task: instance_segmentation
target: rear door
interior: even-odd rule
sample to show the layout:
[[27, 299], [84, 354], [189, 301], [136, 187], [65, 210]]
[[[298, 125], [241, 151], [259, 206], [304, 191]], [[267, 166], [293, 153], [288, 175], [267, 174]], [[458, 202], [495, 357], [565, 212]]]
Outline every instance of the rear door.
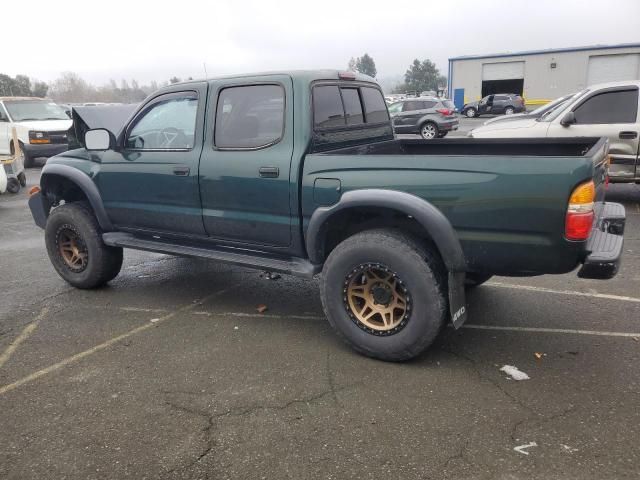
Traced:
[[562, 113], [549, 125], [547, 137], [607, 137], [611, 143], [609, 151], [612, 161], [609, 172], [610, 176], [619, 180], [632, 179], [639, 173], [637, 165], [640, 129], [638, 114], [639, 110], [639, 98], [637, 85], [626, 87], [617, 87], [596, 91], [579, 101], [567, 111], [573, 111], [576, 119], [576, 123], [568, 126], [562, 126], [561, 122], [566, 113]]
[[504, 111], [508, 102], [509, 98], [509, 97], [502, 95], [495, 95], [494, 98], [493, 102], [493, 106], [490, 112], [496, 114], [500, 113], [504, 113]]
[[207, 138], [200, 164], [200, 192], [203, 210], [203, 220], [207, 235], [214, 239], [232, 243], [253, 244], [286, 248], [291, 242], [290, 182], [296, 183], [297, 179], [289, 178], [293, 151], [293, 87], [291, 77], [283, 75], [270, 75], [245, 79], [223, 80], [211, 82], [207, 118], [214, 119], [213, 125], [207, 126]]

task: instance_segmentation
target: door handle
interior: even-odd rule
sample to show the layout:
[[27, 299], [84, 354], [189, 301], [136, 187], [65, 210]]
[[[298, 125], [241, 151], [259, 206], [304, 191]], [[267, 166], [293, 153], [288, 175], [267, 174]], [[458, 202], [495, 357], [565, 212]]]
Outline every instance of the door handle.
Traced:
[[185, 176], [189, 175], [190, 171], [190, 167], [183, 165], [177, 165], [173, 167], [173, 173], [176, 175], [181, 176]]
[[262, 167], [259, 169], [259, 173], [260, 177], [265, 178], [278, 178], [279, 176], [279, 168], [277, 167]]
[[634, 139], [638, 137], [638, 132], [634, 131], [621, 131], [619, 134], [619, 139]]

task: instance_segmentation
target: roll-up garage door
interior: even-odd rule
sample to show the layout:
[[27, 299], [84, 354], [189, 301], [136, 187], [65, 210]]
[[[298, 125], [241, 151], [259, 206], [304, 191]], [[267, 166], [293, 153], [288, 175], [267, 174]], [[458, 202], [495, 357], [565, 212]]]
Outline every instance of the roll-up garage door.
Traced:
[[613, 55], [601, 55], [589, 57], [587, 80], [588, 85], [613, 81], [630, 80], [634, 80], [639, 78], [640, 70], [640, 54], [615, 54]]
[[499, 63], [487, 63], [483, 64], [482, 79], [484, 81], [514, 79], [524, 79], [524, 62], [501, 62]]

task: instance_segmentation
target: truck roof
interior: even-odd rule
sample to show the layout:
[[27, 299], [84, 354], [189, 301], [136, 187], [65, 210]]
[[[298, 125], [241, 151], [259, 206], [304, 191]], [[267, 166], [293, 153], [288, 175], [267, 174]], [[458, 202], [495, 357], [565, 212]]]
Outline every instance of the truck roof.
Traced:
[[[187, 84], [208, 81], [226, 79], [239, 79], [251, 77], [283, 75], [287, 75], [293, 78], [305, 81], [310, 83], [316, 80], [340, 80], [339, 74], [347, 72], [346, 70], [328, 69], [320, 69], [318, 70], [308, 70], [270, 71], [218, 76], [199, 79], [176, 83], [177, 84]], [[355, 74], [355, 81], [377, 82], [373, 77], [356, 72], [348, 72]]]

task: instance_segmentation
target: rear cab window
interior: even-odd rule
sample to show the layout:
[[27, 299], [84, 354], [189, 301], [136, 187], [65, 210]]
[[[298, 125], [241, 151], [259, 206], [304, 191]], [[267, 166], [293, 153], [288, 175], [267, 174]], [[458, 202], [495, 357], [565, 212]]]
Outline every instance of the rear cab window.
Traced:
[[319, 130], [335, 127], [343, 127], [355, 125], [377, 124], [390, 121], [386, 103], [381, 91], [377, 88], [364, 86], [353, 86], [345, 84], [339, 85], [317, 85], [312, 88], [314, 129]]

